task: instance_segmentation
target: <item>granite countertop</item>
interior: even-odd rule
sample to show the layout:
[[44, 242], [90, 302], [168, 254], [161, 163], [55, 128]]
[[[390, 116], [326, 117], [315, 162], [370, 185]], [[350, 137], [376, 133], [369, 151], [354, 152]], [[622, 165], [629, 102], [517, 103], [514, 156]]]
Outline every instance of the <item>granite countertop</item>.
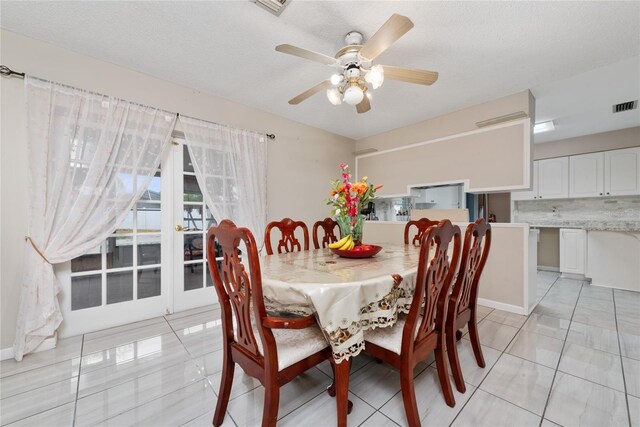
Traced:
[[538, 220], [529, 222], [531, 227], [548, 228], [580, 228], [595, 231], [610, 231], [633, 232], [640, 232], [640, 221], [612, 221], [590, 220], [548, 220]]

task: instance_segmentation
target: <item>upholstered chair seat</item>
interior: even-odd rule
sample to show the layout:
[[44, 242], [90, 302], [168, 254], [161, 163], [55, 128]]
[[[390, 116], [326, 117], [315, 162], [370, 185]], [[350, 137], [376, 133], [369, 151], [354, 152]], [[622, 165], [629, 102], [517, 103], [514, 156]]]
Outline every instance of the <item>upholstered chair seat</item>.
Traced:
[[[276, 343], [276, 347], [278, 362], [278, 372], [328, 347], [328, 343], [324, 337], [322, 332], [318, 326], [312, 326], [307, 328], [294, 330], [290, 329], [274, 329], [272, 330]], [[259, 353], [264, 356], [261, 340], [257, 340], [257, 344]], [[254, 333], [258, 335], [257, 328], [254, 328]]]

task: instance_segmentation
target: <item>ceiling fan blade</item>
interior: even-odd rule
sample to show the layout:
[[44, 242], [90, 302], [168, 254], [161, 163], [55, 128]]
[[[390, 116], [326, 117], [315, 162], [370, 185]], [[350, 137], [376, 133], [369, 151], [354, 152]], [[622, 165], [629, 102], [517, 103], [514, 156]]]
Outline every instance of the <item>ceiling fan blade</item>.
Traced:
[[370, 110], [371, 108], [370, 102], [368, 96], [365, 95], [362, 101], [356, 105], [356, 109], [359, 114], [364, 113]]
[[431, 71], [411, 68], [400, 67], [383, 65], [385, 79], [396, 80], [416, 84], [431, 85], [438, 79], [438, 72]]
[[328, 65], [334, 65], [339, 64], [339, 61], [335, 58], [319, 53], [298, 47], [287, 44], [282, 44], [275, 47], [276, 51], [296, 56], [313, 61], [321, 63]]
[[310, 97], [320, 91], [332, 85], [329, 79], [322, 82], [314, 86], [288, 101], [288, 103], [292, 105], [296, 105]]
[[374, 59], [410, 30], [414, 25], [410, 19], [401, 15], [393, 14], [365, 44], [360, 51], [360, 56], [370, 60]]

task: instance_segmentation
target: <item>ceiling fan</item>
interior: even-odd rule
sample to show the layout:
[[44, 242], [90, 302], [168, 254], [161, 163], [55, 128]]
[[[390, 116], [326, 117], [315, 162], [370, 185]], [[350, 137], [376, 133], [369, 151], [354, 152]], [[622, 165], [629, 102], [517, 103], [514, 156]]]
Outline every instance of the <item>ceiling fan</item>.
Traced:
[[414, 25], [410, 19], [402, 15], [394, 14], [386, 21], [370, 39], [363, 44], [363, 36], [360, 32], [352, 31], [346, 34], [345, 39], [346, 46], [342, 48], [332, 57], [288, 44], [277, 45], [276, 51], [296, 56], [338, 68], [340, 71], [324, 81], [314, 86], [289, 100], [289, 104], [296, 105], [324, 89], [330, 102], [334, 105], [338, 105], [344, 102], [351, 105], [355, 105], [358, 113], [365, 113], [371, 109], [368, 91], [369, 83], [374, 90], [380, 87], [386, 78], [415, 84], [432, 85], [438, 78], [438, 73], [433, 71], [384, 65], [373, 65], [372, 61], [410, 30]]

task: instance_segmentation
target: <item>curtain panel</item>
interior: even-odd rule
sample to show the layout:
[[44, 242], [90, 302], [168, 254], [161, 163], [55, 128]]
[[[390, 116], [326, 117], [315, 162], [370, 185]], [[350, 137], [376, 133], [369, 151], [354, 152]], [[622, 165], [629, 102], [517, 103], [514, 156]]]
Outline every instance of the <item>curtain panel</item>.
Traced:
[[169, 146], [177, 115], [119, 99], [33, 78], [25, 77], [27, 119], [27, 136], [29, 167], [28, 187], [30, 202], [28, 214], [29, 231], [26, 241], [27, 246], [14, 350], [14, 356], [19, 362], [23, 355], [32, 351], [45, 339], [53, 335], [62, 321], [57, 295], [60, 289], [52, 264], [65, 262], [82, 255], [99, 245], [122, 223], [130, 210], [148, 186], [160, 163], [164, 150]]
[[266, 191], [267, 181], [267, 142], [264, 134], [229, 127], [187, 117], [180, 116], [179, 120], [184, 132], [189, 153], [194, 169], [197, 181], [206, 203], [218, 223], [223, 219], [230, 219], [240, 226], [249, 228], [254, 235], [258, 244], [262, 246], [267, 215]]

